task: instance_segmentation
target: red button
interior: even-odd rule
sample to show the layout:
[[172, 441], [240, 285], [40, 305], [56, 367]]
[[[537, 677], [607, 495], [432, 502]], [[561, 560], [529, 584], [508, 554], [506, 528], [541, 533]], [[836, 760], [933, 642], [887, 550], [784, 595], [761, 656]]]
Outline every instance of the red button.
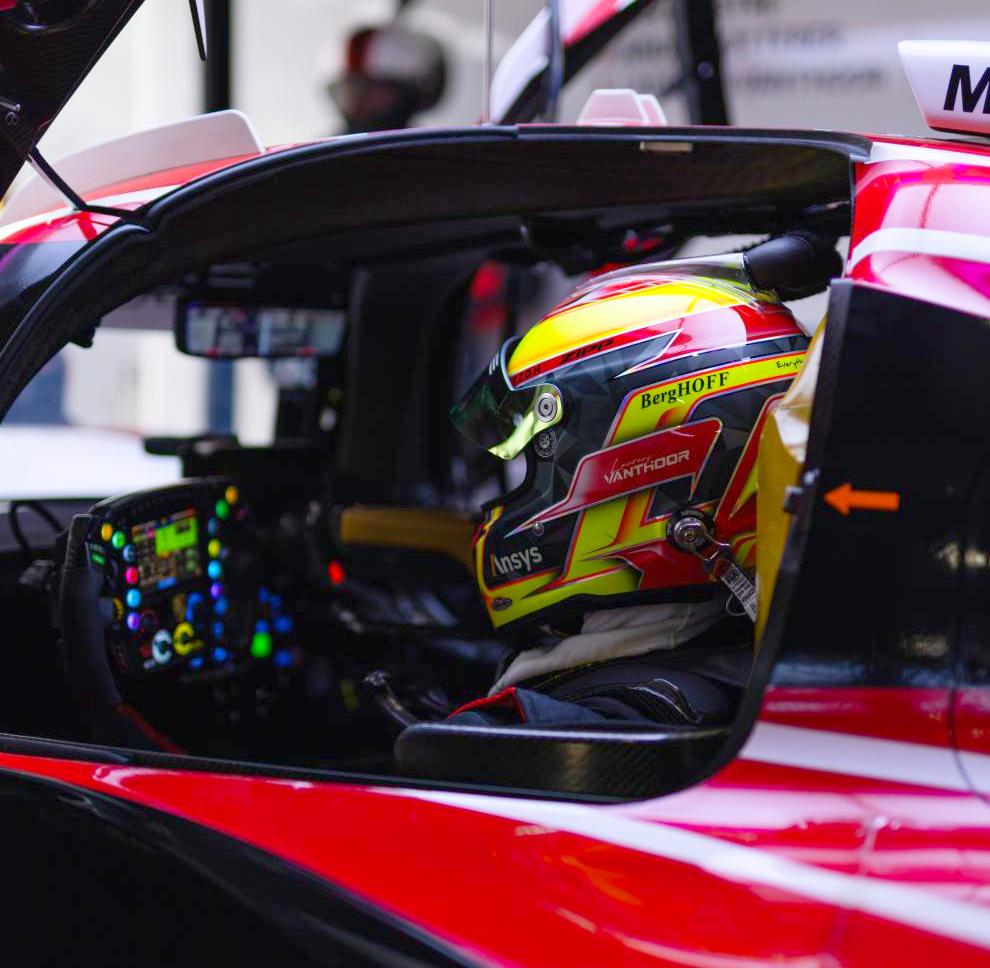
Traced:
[[125, 581], [131, 585], [137, 584], [139, 576], [138, 568], [131, 566], [126, 569], [125, 574]]

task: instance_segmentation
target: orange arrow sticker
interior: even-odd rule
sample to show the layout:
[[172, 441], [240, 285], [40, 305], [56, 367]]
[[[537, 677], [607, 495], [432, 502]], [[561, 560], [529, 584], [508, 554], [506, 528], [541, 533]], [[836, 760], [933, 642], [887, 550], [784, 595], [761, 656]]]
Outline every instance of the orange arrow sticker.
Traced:
[[842, 515], [848, 515], [851, 510], [869, 510], [889, 512], [895, 512], [899, 510], [900, 504], [900, 495], [896, 492], [890, 492], [866, 490], [854, 490], [849, 482], [847, 482], [827, 492], [824, 496], [825, 501]]

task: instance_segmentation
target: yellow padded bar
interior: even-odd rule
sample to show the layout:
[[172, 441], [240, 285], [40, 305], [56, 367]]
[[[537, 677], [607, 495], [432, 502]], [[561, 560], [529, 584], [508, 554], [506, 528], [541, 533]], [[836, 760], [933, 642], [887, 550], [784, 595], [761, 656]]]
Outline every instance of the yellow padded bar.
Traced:
[[445, 554], [460, 562], [473, 574], [474, 565], [471, 545], [475, 522], [469, 515], [452, 510], [408, 507], [384, 507], [357, 505], [341, 511], [338, 521], [338, 538], [344, 545], [373, 546], [430, 551]]
[[757, 572], [757, 604], [756, 643], [760, 642], [767, 620], [782, 556], [791, 525], [791, 516], [783, 509], [787, 486], [797, 486], [805, 462], [812, 407], [819, 371], [826, 320], [822, 319], [809, 346], [803, 367], [767, 421], [761, 437], [758, 459], [757, 524], [756, 564]]

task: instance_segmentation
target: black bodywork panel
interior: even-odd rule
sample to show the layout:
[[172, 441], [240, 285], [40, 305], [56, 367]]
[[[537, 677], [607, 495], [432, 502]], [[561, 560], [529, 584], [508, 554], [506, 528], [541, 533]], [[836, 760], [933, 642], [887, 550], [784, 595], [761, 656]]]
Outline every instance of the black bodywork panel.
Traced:
[[[792, 534], [785, 553], [762, 650], [776, 657], [772, 681], [776, 685], [827, 686], [832, 685], [949, 687], [955, 678], [964, 621], [974, 633], [986, 622], [988, 533], [987, 526], [990, 384], [983, 371], [990, 356], [990, 328], [982, 318], [844, 281], [834, 286], [812, 419], [804, 485]], [[896, 512], [852, 508], [845, 516], [825, 500], [830, 491], [849, 482], [854, 489], [898, 493], [901, 502]]]
[[415, 927], [274, 856], [218, 832], [159, 811], [55, 781], [0, 770], [0, 846], [8, 889], [1, 916], [5, 957], [10, 964], [132, 966], [230, 964], [357, 966], [463, 966], [469, 964], [460, 954]]
[[144, 0], [36, 0], [31, 3], [19, 0], [0, 12], [0, 100], [0, 196], [7, 189], [31, 151], [80, 83]]

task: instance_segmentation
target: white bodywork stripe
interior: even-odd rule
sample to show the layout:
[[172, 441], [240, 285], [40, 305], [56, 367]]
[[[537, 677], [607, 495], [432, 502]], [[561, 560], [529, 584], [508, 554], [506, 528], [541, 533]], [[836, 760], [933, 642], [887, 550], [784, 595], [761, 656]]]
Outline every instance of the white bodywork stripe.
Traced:
[[[843, 733], [760, 722], [754, 728], [740, 755], [741, 759], [780, 765], [923, 786], [942, 790], [967, 791], [969, 787], [958, 766], [955, 751], [950, 748]], [[981, 757], [990, 763], [990, 756]]]
[[924, 147], [907, 144], [876, 142], [872, 146], [868, 164], [872, 164], [893, 161], [911, 161], [936, 166], [951, 164], [990, 167], [990, 155], [968, 151], [962, 144], [956, 149], [941, 149]]
[[990, 949], [990, 908], [947, 897], [915, 887], [832, 871], [786, 858], [768, 850], [742, 846], [710, 836], [622, 815], [623, 807], [601, 807], [466, 794], [425, 791], [381, 791], [389, 793], [439, 803], [577, 835], [696, 867], [718, 878], [740, 884], [772, 887], [837, 907], [856, 910], [937, 935]]
[[858, 244], [850, 254], [848, 268], [851, 269], [864, 259], [874, 254], [886, 252], [898, 252], [960, 259], [986, 263], [990, 263], [990, 238], [976, 234], [923, 228], [887, 228], [875, 231]]

